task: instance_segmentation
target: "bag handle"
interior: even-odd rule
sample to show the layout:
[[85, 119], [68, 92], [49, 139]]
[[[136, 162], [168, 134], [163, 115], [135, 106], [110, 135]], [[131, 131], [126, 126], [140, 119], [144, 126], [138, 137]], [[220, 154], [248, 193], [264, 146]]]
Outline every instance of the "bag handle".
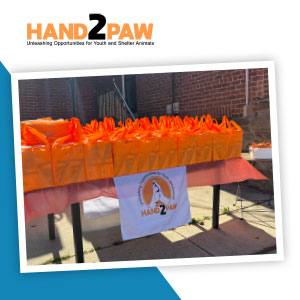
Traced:
[[101, 140], [108, 140], [109, 138], [107, 131], [106, 131], [102, 122], [99, 122], [98, 125], [99, 126], [97, 131], [89, 134], [87, 136], [89, 141], [93, 142]]
[[159, 123], [156, 117], [154, 115], [152, 118], [152, 124], [154, 129], [159, 129]]
[[233, 127], [236, 127], [234, 128], [238, 131], [243, 131], [241, 128], [235, 121], [231, 120], [230, 123]]
[[207, 114], [205, 121], [205, 125], [206, 129], [213, 130], [213, 120], [210, 114]]
[[115, 127], [115, 123], [113, 118], [111, 118], [105, 117], [103, 121], [104, 127], [107, 132], [111, 132], [114, 131]]
[[139, 121], [139, 123], [140, 129], [147, 130], [151, 130], [152, 128], [151, 129], [151, 124], [150, 120], [146, 117], [142, 118]]
[[67, 143], [69, 143], [73, 141], [73, 137], [71, 134], [63, 137], [61, 137], [59, 138], [54, 141], [52, 145], [52, 148], [56, 148], [61, 145]]
[[227, 117], [225, 116], [223, 116], [222, 121], [220, 125], [220, 127], [224, 128], [223, 127], [230, 129], [232, 127]]
[[[50, 146], [47, 137], [36, 129], [31, 127], [27, 125], [26, 124], [21, 134], [21, 138], [24, 145], [32, 145], [30, 146], [36, 145], [39, 143], [48, 147]], [[32, 136], [35, 139], [33, 140], [32, 141]]]
[[58, 138], [53, 142], [52, 147], [55, 148], [65, 143], [71, 143], [71, 142], [75, 143], [82, 142], [82, 128], [79, 119], [75, 118], [71, 118], [70, 121], [69, 127], [70, 131], [70, 134], [62, 137]]
[[94, 132], [98, 130], [99, 124], [97, 120], [92, 120], [90, 126], [92, 131], [94, 131]]

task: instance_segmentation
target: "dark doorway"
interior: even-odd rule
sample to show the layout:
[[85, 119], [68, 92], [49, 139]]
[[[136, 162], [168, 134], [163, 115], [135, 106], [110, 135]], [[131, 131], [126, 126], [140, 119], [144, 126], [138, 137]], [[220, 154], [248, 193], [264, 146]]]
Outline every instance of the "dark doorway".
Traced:
[[136, 75], [125, 75], [125, 95], [126, 101], [129, 107], [134, 114], [137, 113], [137, 106], [136, 87]]

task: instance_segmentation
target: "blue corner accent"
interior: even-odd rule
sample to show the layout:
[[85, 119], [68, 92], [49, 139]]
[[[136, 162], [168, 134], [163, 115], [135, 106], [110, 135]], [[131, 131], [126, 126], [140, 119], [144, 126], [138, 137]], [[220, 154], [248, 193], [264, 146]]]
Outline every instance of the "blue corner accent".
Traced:
[[1, 124], [0, 171], [1, 193], [1, 238], [2, 240], [0, 248], [1, 258], [1, 294], [6, 295], [10, 299], [26, 298], [35, 299], [142, 299], [179, 299], [176, 293], [162, 275], [157, 268], [143, 268], [76, 271], [20, 274], [19, 261], [17, 215], [14, 151], [12, 110], [11, 76], [0, 61], [0, 120]]

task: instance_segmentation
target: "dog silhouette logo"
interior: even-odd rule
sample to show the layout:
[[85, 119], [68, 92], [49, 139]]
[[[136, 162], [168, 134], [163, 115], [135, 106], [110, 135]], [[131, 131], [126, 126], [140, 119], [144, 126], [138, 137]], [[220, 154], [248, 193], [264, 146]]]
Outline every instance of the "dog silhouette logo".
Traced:
[[176, 204], [172, 205], [171, 201], [173, 197], [172, 192], [173, 194], [171, 183], [167, 177], [159, 176], [160, 175], [155, 175], [147, 178], [141, 186], [141, 191], [140, 196], [142, 201], [141, 202], [145, 204], [146, 208], [142, 209], [142, 216], [145, 216], [155, 214], [165, 215], [168, 210], [176, 208]]

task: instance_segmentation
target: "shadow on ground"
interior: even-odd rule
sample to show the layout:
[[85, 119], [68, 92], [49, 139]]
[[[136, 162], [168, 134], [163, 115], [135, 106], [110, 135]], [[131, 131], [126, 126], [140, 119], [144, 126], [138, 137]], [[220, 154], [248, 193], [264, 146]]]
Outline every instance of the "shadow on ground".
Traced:
[[[192, 216], [199, 218], [207, 217], [204, 222], [183, 226], [154, 235], [138, 239], [122, 242], [119, 218], [119, 214], [88, 220], [84, 218], [83, 211], [81, 203], [81, 212], [83, 235], [83, 244], [85, 252], [85, 262], [123, 261], [140, 260], [182, 258], [243, 255], [270, 253], [268, 251], [276, 249], [274, 210], [274, 201], [266, 202], [271, 195], [263, 193], [247, 186], [240, 186], [244, 206], [243, 213], [236, 204], [237, 184], [222, 185], [220, 209], [220, 230], [212, 229], [211, 220], [212, 200], [212, 187], [193, 188], [189, 189], [189, 194]], [[73, 240], [72, 221], [70, 207], [64, 212], [55, 214], [56, 240], [50, 242], [48, 232], [47, 215], [26, 225], [27, 243], [27, 255], [30, 266], [50, 262], [51, 258], [56, 258], [51, 263], [75, 263]], [[222, 214], [222, 208], [230, 207], [230, 215]], [[245, 220], [240, 220], [241, 216]]]
[[[50, 240], [49, 237], [48, 223], [47, 216], [42, 217], [32, 221], [28, 224], [26, 224], [26, 243], [27, 259], [33, 259], [37, 257], [42, 257], [48, 254], [49, 250], [51, 252], [53, 257], [60, 257], [60, 252], [63, 248], [62, 242], [60, 236], [56, 231], [56, 235], [55, 240]], [[55, 222], [59, 222], [62, 216], [59, 214], [55, 214]], [[35, 243], [32, 239], [36, 240]], [[48, 259], [45, 257], [45, 261]]]
[[[145, 238], [125, 242], [122, 244], [114, 247], [110, 247], [96, 251], [100, 261], [119, 261], [138, 260], [159, 259], [182, 258], [218, 256], [247, 255], [262, 253], [271, 249], [275, 248], [276, 242], [275, 238], [266, 233], [262, 230], [250, 225], [246, 221], [242, 221], [235, 217], [231, 220], [221, 224], [220, 229], [213, 229], [207, 230], [200, 225], [196, 225], [201, 231], [201, 232], [187, 238], [183, 237], [183, 240], [171, 241], [168, 235], [158, 234]], [[175, 229], [173, 234], [178, 234]]]
[[236, 204], [240, 203], [241, 200], [247, 203], [248, 202], [254, 202], [251, 204], [259, 204], [265, 206], [274, 210], [274, 194], [262, 192], [254, 188], [249, 186], [245, 183], [241, 182], [243, 183], [237, 183], [227, 184], [221, 185], [221, 190], [227, 193], [228, 193], [232, 194], [235, 198], [236, 199], [237, 197], [238, 201], [237, 200]]

